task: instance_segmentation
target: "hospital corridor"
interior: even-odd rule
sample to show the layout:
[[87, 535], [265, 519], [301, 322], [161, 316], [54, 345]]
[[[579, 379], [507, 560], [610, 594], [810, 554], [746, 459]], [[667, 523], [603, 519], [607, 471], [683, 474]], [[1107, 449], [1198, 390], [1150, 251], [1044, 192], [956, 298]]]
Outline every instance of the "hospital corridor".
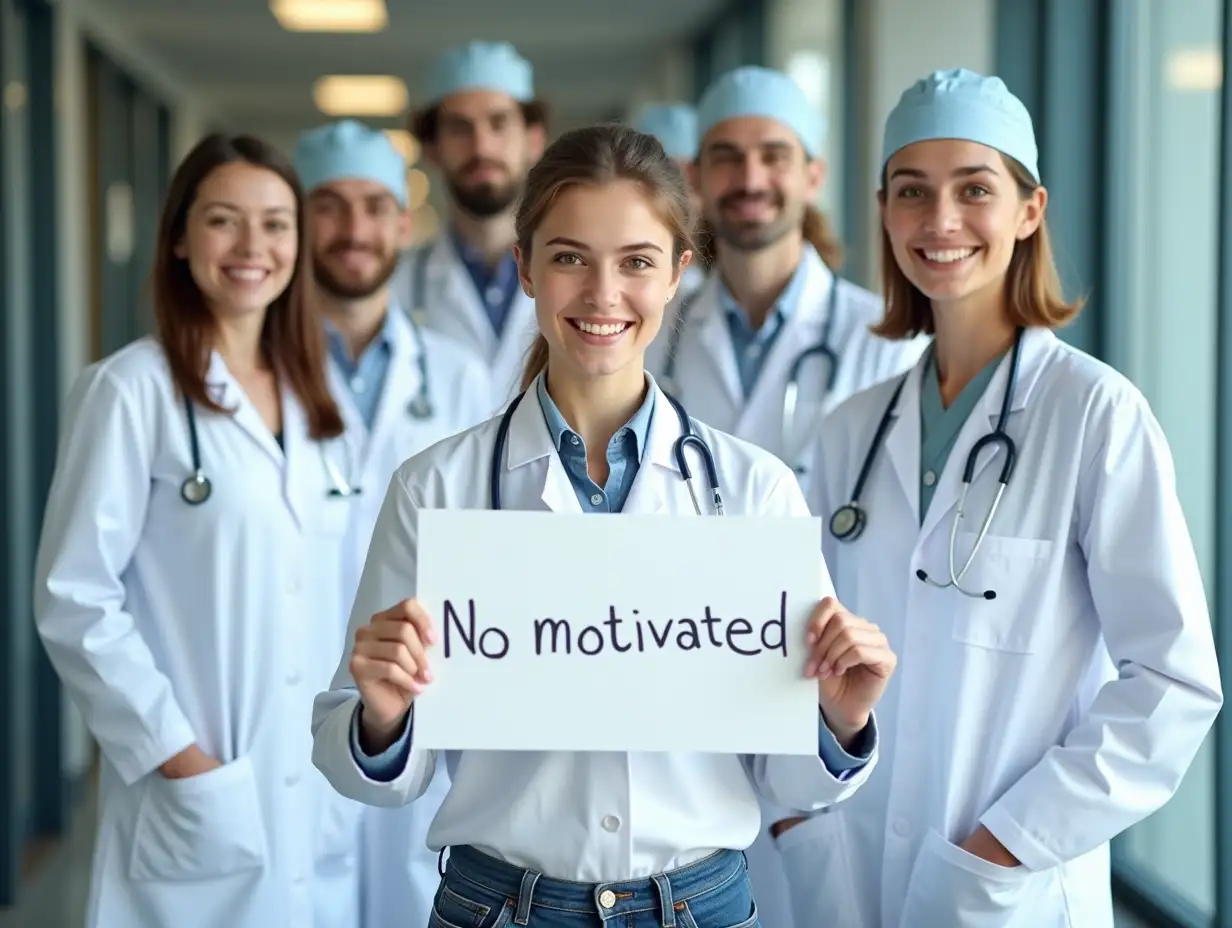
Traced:
[[0, 928], [1232, 928], [1232, 722], [1223, 708], [1222, 672], [1232, 649], [1232, 0], [294, 0], [0, 0]]

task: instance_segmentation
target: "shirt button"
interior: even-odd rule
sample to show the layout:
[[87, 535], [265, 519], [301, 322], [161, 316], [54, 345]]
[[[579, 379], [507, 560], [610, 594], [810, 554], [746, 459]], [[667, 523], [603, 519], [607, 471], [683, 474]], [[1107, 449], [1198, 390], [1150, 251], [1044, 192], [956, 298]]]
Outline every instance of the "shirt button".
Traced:
[[931, 469], [923, 474], [923, 481], [925, 485], [930, 487], [933, 486], [936, 481], [936, 475]]
[[576, 446], [581, 443], [579, 436], [573, 435], [570, 440], [572, 445]]
[[620, 826], [620, 820], [617, 816], [611, 815], [607, 815], [602, 820], [601, 824], [604, 829], [610, 832], [615, 832]]
[[601, 892], [598, 899], [600, 906], [606, 909], [613, 907], [616, 901], [615, 893], [609, 889]]
[[907, 837], [910, 833], [910, 828], [909, 824], [906, 820], [900, 819], [894, 822], [893, 827], [893, 831], [900, 837]]
[[500, 304], [503, 299], [503, 292], [497, 287], [493, 287], [488, 289], [485, 295], [487, 302], [491, 305], [495, 306]]
[[352, 390], [358, 393], [363, 392], [366, 387], [366, 381], [361, 377], [357, 376], [351, 379], [351, 386]]
[[600, 505], [603, 501], [603, 497], [601, 493], [597, 493], [591, 496], [591, 503], [594, 505]]

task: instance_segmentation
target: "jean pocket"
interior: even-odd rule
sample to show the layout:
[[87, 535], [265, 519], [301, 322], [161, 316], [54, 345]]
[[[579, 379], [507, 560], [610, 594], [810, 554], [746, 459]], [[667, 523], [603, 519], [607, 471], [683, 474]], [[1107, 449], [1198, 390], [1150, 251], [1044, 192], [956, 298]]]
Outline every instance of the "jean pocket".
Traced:
[[463, 889], [456, 880], [450, 880], [447, 871], [446, 880], [439, 887], [433, 902], [429, 922], [430, 928], [504, 928], [509, 925], [514, 913], [514, 901], [469, 884]]
[[684, 928], [757, 928], [759, 924], [758, 911], [752, 893], [752, 889], [746, 870], [742, 867], [738, 875], [675, 904], [678, 923]]
[[683, 928], [759, 928], [760, 924], [757, 908], [755, 902], [750, 901], [748, 917], [741, 921], [731, 922], [732, 913], [728, 911], [708, 917], [702, 914], [694, 915], [693, 908], [701, 909], [705, 907], [697, 905], [697, 899], [692, 902], [681, 902], [676, 905], [679, 925]]
[[180, 779], [167, 779], [155, 772], [148, 777], [138, 807], [129, 862], [129, 877], [135, 881], [176, 881], [228, 876], [265, 867], [267, 844], [254, 773], [249, 758], [243, 757], [205, 773]]

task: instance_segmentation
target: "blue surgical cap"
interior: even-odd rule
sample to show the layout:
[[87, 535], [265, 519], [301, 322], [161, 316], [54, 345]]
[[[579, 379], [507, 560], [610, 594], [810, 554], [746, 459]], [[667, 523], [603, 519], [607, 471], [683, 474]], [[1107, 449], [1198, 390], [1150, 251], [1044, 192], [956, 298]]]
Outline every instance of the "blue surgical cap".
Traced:
[[471, 42], [446, 51], [432, 66], [427, 79], [429, 104], [435, 104], [455, 93], [471, 90], [487, 90], [505, 93], [522, 103], [531, 102], [534, 98], [532, 66], [508, 43]]
[[1017, 161], [1039, 182], [1038, 153], [1031, 117], [1023, 103], [1011, 93], [1001, 79], [981, 75], [962, 68], [935, 72], [914, 84], [904, 92], [886, 122], [883, 145], [882, 170], [894, 154], [908, 145], [924, 140], [959, 139], [986, 145]]
[[402, 206], [407, 206], [407, 164], [386, 135], [353, 120], [347, 119], [323, 126], [302, 134], [295, 148], [293, 162], [304, 189], [308, 192], [331, 181], [345, 179], [360, 179], [373, 181], [386, 187]]
[[800, 87], [787, 74], [755, 66], [745, 66], [728, 72], [716, 80], [705, 92], [698, 107], [698, 132], [699, 142], [715, 125], [730, 119], [742, 117], [763, 117], [775, 120], [787, 126], [798, 136], [810, 158], [821, 157], [826, 124], [818, 109], [811, 104]]
[[681, 159], [692, 159], [696, 156], [698, 141], [697, 114], [693, 107], [683, 104], [647, 104], [640, 109], [635, 126], [639, 131], [657, 137], [670, 157]]

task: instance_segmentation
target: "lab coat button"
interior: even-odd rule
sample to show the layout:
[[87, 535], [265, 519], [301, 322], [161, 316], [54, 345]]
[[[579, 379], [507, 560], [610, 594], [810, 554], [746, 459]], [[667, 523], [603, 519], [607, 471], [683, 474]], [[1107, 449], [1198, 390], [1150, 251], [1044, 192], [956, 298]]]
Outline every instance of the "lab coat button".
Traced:
[[931, 470], [928, 471], [923, 474], [923, 483], [929, 487], [933, 486], [936, 480], [936, 474]]
[[286, 683], [290, 686], [296, 686], [300, 681], [300, 675], [296, 672], [290, 672], [286, 677]]
[[620, 826], [620, 819], [616, 816], [612, 815], [608, 815], [603, 818], [601, 824], [604, 829], [610, 832], [615, 832]]
[[299, 593], [300, 587], [299, 578], [293, 577], [288, 579], [286, 586], [287, 593], [294, 594]]
[[901, 819], [894, 821], [893, 828], [895, 834], [901, 837], [907, 837], [910, 833], [910, 825], [906, 820]]
[[285, 783], [288, 787], [296, 785], [299, 781], [300, 778], [298, 774], [291, 774], [285, 777]]
[[609, 889], [601, 892], [598, 899], [600, 906], [606, 909], [614, 906], [616, 899], [614, 892]]

